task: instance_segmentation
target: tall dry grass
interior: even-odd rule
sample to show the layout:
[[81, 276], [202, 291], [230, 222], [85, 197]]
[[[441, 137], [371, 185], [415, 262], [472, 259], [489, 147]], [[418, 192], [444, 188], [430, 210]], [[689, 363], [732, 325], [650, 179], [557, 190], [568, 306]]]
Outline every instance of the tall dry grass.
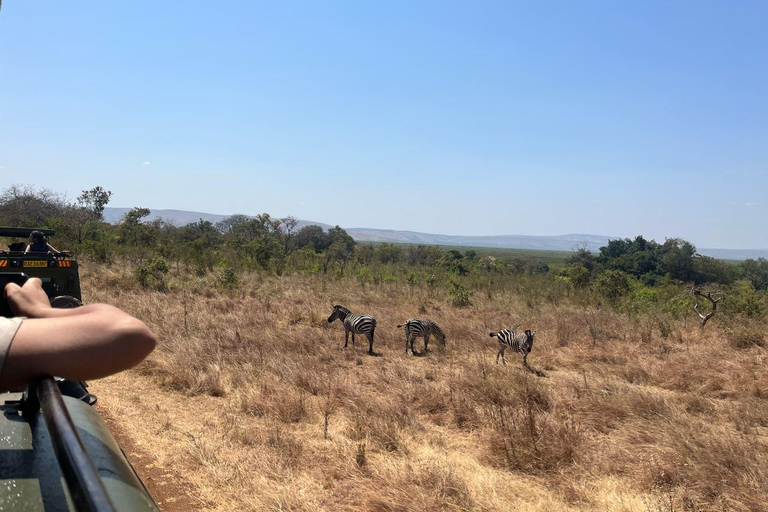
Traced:
[[[140, 385], [151, 401], [129, 393], [102, 397], [129, 416], [134, 409], [146, 413], [144, 423], [134, 423], [134, 435], [154, 444], [159, 463], [180, 465], [179, 472], [201, 489], [201, 508], [224, 510], [498, 510], [765, 510], [768, 497], [768, 370], [759, 325], [749, 325], [750, 332], [735, 335], [714, 321], [704, 331], [674, 319], [640, 318], [522, 295], [518, 290], [493, 289], [493, 293], [474, 295], [472, 308], [453, 308], [448, 297], [433, 289], [387, 283], [374, 285], [320, 276], [242, 276], [236, 290], [216, 290], [213, 278], [174, 275], [166, 293], [137, 291], [128, 271], [96, 266], [85, 275], [85, 300], [114, 302], [147, 322], [161, 341], [155, 354], [135, 372], [119, 381], [121, 386]], [[538, 331], [529, 363], [547, 375], [544, 379], [524, 370], [517, 354], [510, 354], [508, 367], [495, 364], [496, 347], [487, 332], [517, 325]], [[374, 357], [366, 355], [367, 343], [343, 350], [343, 328], [326, 320], [334, 303], [378, 318]], [[413, 316], [429, 317], [442, 327], [449, 340], [421, 357], [404, 356], [404, 335], [395, 325]]]

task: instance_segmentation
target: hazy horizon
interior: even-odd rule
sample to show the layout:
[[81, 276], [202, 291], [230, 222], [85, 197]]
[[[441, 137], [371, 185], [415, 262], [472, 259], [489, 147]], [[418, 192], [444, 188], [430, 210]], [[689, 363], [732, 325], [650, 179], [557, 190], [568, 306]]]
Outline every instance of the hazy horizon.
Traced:
[[[653, 238], [641, 233], [618, 235], [602, 233], [591, 233], [583, 232], [540, 234], [542, 233], [499, 233], [483, 234], [440, 232], [427, 232], [408, 229], [380, 228], [373, 228], [368, 226], [344, 225], [337, 222], [315, 219], [302, 218], [298, 220], [313, 223], [317, 223], [329, 226], [339, 225], [347, 230], [366, 230], [389, 231], [401, 233], [409, 233], [455, 237], [534, 237], [561, 237], [578, 236], [615, 239], [629, 238], [633, 239], [637, 236], [643, 236], [649, 240]], [[728, 250], [739, 251], [758, 251], [763, 252], [768, 251], [768, 247], [716, 247], [700, 245], [693, 240], [679, 236], [677, 238], [682, 238], [693, 243], [700, 249]], [[154, 217], [158, 212], [169, 211], [226, 217], [232, 215], [245, 214], [241, 212], [230, 214], [173, 209], [169, 208], [150, 208]], [[107, 210], [130, 210], [133, 207], [109, 206]], [[108, 222], [115, 222], [117, 219], [109, 218]], [[663, 244], [664, 238], [655, 240]], [[573, 246], [563, 250], [573, 250], [575, 246]], [[105, 217], [111, 217], [107, 211]], [[270, 212], [257, 212], [261, 214]], [[194, 219], [190, 222], [198, 221]]]
[[27, 183], [74, 197], [97, 184], [114, 192], [112, 204], [194, 211], [292, 216], [331, 224], [456, 235], [553, 235], [589, 233], [621, 237], [684, 238], [702, 247], [768, 249], [768, 97], [768, 34], [764, 29], [768, 4], [759, 1], [725, 2], [574, 3], [561, 0], [542, 5], [499, 2], [388, 2], [384, 4], [229, 1], [204, 10], [177, 0], [160, 3], [141, 0], [127, 4], [4, 1], [0, 21], [0, 184]]

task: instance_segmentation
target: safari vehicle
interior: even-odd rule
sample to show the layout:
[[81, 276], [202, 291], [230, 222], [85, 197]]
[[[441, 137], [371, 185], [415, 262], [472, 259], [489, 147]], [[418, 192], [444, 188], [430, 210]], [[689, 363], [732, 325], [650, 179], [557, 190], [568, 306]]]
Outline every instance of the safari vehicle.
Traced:
[[[141, 511], [159, 512], [158, 507], [113, 437], [97, 411], [91, 407], [95, 402], [95, 397], [87, 392], [87, 384], [53, 377], [45, 377], [32, 382], [24, 393], [0, 393], [0, 409], [4, 415], [0, 419], [0, 511], [91, 512]], [[77, 263], [69, 252], [25, 254], [20, 242], [12, 242], [6, 250], [0, 250], [0, 286], [10, 282], [21, 284], [29, 277], [39, 277], [43, 282], [43, 286], [54, 307], [78, 307], [82, 304]], [[0, 227], [0, 237], [27, 239], [32, 229]], [[10, 316], [11, 312], [4, 297], [0, 294], [0, 314]], [[52, 230], [40, 230], [48, 237], [54, 234]]]
[[[78, 264], [69, 251], [65, 251], [57, 253], [49, 252], [33, 252], [25, 254], [26, 240], [35, 228], [7, 227], [0, 227], [0, 237], [11, 240], [8, 245], [0, 248], [0, 277], [4, 274], [15, 274], [22, 272], [31, 277], [36, 277], [42, 280], [44, 289], [54, 305], [58, 307], [71, 307], [82, 303]], [[55, 236], [54, 230], [38, 229], [47, 237]], [[53, 301], [60, 297], [57, 302]]]

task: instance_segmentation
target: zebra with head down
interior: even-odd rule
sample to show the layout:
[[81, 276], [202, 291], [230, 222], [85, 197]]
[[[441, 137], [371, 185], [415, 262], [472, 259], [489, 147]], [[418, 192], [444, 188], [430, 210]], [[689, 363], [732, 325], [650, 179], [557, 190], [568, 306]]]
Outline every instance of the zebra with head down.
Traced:
[[355, 334], [364, 334], [367, 338], [369, 342], [369, 348], [368, 353], [373, 355], [373, 348], [374, 334], [377, 323], [375, 318], [370, 315], [358, 315], [352, 314], [350, 310], [340, 305], [334, 305], [333, 310], [327, 321], [331, 323], [338, 318], [342, 323], [345, 330], [345, 343], [344, 348], [348, 348], [349, 334], [352, 333], [352, 337], [353, 349], [355, 346]]
[[527, 361], [527, 355], [531, 352], [534, 342], [535, 331], [527, 329], [522, 334], [510, 329], [503, 329], [497, 333], [490, 333], [490, 337], [497, 337], [499, 342], [499, 347], [496, 359], [498, 365], [499, 356], [501, 356], [503, 364], [507, 365], [503, 354], [507, 348], [511, 348], [513, 351], [521, 353], [523, 357], [523, 366], [528, 368]]
[[415, 354], [413, 344], [416, 337], [424, 337], [424, 352], [428, 351], [428, 342], [431, 335], [434, 335], [440, 344], [444, 347], [446, 340], [445, 335], [439, 326], [433, 321], [426, 319], [420, 319], [412, 318], [407, 320], [405, 324], [401, 325], [397, 325], [397, 328], [405, 328], [405, 352], [407, 356], [409, 343], [412, 354]]

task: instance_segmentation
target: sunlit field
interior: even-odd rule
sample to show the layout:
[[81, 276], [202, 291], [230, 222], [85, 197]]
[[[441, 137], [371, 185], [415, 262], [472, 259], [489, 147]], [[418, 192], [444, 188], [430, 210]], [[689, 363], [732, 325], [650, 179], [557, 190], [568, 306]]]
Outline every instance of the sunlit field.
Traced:
[[[133, 275], [122, 267], [84, 265], [84, 299], [114, 303], [147, 322], [159, 338], [158, 350], [136, 370], [92, 384], [101, 406], [144, 456], [142, 464], [165, 473], [165, 481], [148, 483], [177, 489], [160, 500], [165, 510], [426, 511], [595, 510], [624, 511], [720, 510], [763, 511], [768, 493], [768, 374], [761, 322], [745, 327], [718, 315], [701, 331], [696, 315], [626, 314], [536, 290], [521, 277], [475, 289], [469, 308], [453, 306], [447, 291], [423, 283], [383, 282], [376, 284], [318, 274], [274, 276], [241, 273], [234, 288], [217, 288], [214, 273], [199, 277], [172, 269], [165, 292], [140, 290]], [[334, 303], [378, 318], [373, 357], [363, 338], [345, 350], [342, 324], [326, 322]], [[543, 378], [522, 367], [520, 355], [507, 350], [507, 366], [495, 363], [497, 344], [488, 332], [515, 326], [536, 330], [536, 341], [528, 362]], [[449, 338], [443, 348], [432, 339], [429, 352], [405, 356], [403, 332], [395, 326], [410, 317], [431, 318], [441, 326]]]

